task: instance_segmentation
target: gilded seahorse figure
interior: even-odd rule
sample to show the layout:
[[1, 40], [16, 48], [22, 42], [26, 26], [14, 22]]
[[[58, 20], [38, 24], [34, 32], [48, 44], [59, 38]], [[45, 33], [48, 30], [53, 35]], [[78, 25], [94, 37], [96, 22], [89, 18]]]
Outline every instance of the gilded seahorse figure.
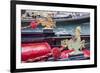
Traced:
[[81, 49], [85, 47], [85, 40], [81, 40], [81, 35], [80, 37], [81, 33], [81, 27], [79, 26], [77, 26], [74, 33], [76, 33], [73, 35], [75, 36], [70, 39], [71, 40], [66, 39], [61, 41], [61, 45], [64, 47], [68, 47], [69, 51], [70, 50], [74, 49], [74, 51], [69, 54], [71, 55], [81, 54], [83, 52], [80, 50], [83, 50]]
[[54, 29], [52, 28], [56, 27], [56, 23], [53, 18], [52, 18], [50, 14], [48, 14], [47, 17], [41, 18], [38, 19], [38, 21], [43, 27], [44, 25], [44, 29]]

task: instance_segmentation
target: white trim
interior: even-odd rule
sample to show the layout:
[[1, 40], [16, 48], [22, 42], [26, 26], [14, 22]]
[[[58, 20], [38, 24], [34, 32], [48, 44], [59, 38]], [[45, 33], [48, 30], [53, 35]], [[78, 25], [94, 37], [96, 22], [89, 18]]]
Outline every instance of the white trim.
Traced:
[[[77, 65], [81, 65], [94, 64], [94, 10], [92, 9], [76, 8], [64, 7], [55, 7], [45, 6], [41, 6], [27, 5], [16, 5], [16, 67], [17, 69], [22, 68], [33, 68], [46, 67], [61, 66], [68, 66]], [[91, 57], [90, 55], [90, 60], [86, 60], [72, 61], [66, 61], [68, 62], [64, 61], [60, 62], [61, 61], [55, 62], [41, 62], [27, 63], [21, 63], [21, 45], [20, 47], [21, 43], [21, 9], [25, 9], [40, 10], [45, 10], [60, 11], [58, 10], [63, 11], [78, 12], [89, 12], [90, 14], [90, 37], [91, 43], [90, 41], [90, 46], [91, 50], [90, 48]]]

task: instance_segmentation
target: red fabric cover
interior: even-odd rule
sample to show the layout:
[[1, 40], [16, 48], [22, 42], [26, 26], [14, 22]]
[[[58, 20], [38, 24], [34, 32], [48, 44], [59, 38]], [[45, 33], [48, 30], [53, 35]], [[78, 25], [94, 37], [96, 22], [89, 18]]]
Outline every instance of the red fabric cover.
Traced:
[[33, 29], [37, 28], [37, 24], [38, 25], [36, 21], [32, 21], [30, 24], [31, 28], [33, 28]]
[[65, 50], [61, 52], [61, 54], [60, 58], [63, 58], [61, 59], [65, 58], [69, 58], [69, 53], [73, 52], [75, 50]]
[[58, 58], [60, 58], [61, 53], [60, 48], [56, 47], [55, 46], [52, 50], [52, 55], [56, 61]]
[[90, 57], [90, 50], [85, 49], [83, 50], [84, 56], [85, 57], [87, 58]]
[[22, 44], [22, 48], [21, 57], [22, 61], [27, 61], [29, 59], [35, 59], [35, 58], [43, 56], [49, 54], [51, 52], [51, 48], [49, 44], [45, 42], [41, 43], [37, 43], [27, 44]]

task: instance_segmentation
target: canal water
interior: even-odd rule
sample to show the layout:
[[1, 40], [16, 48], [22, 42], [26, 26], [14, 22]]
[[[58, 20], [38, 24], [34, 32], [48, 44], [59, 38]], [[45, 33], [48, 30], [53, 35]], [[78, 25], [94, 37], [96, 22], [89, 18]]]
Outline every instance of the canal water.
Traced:
[[[68, 23], [63, 21], [61, 22], [56, 22], [56, 28], [55, 28], [52, 30], [56, 33], [54, 34], [69, 34], [74, 35], [74, 31], [77, 26], [80, 26], [81, 28], [81, 35], [90, 35], [90, 23], [88, 22], [80, 23], [76, 23], [72, 22], [74, 23]], [[22, 30], [22, 32], [30, 32], [28, 33], [33, 32], [43, 32], [43, 29], [44, 27], [40, 25], [35, 29], [27, 28]], [[24, 22], [24, 26], [26, 24], [26, 25], [30, 23], [25, 23]]]
[[63, 22], [59, 22], [55, 25], [57, 25], [55, 29], [54, 29], [56, 33], [61, 34], [65, 33], [69, 34], [74, 35], [74, 31], [77, 26], [80, 26], [81, 28], [81, 35], [90, 35], [90, 23], [89, 22], [83, 23], [71, 23]]

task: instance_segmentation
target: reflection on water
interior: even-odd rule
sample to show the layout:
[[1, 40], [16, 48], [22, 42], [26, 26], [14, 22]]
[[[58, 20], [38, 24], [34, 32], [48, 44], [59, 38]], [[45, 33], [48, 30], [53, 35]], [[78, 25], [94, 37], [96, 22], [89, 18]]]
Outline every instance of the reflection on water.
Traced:
[[67, 33], [73, 35], [74, 35], [74, 31], [77, 26], [80, 26], [81, 28], [81, 34], [84, 35], [89, 35], [90, 33], [90, 24], [88, 23], [82, 23], [78, 24], [72, 23], [68, 23], [62, 22], [64, 23], [61, 22], [56, 24], [58, 25], [54, 30], [55, 32], [60, 34], [61, 33]]

